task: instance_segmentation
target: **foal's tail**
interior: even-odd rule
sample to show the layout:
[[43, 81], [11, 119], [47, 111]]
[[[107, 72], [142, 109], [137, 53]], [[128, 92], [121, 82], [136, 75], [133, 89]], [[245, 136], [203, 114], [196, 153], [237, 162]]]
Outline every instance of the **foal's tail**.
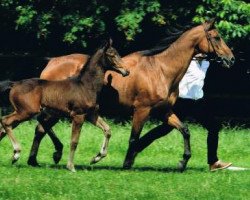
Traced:
[[9, 96], [10, 89], [11, 89], [14, 83], [15, 82], [8, 80], [4, 80], [6, 81], [0, 81], [0, 106], [8, 106], [10, 105]]

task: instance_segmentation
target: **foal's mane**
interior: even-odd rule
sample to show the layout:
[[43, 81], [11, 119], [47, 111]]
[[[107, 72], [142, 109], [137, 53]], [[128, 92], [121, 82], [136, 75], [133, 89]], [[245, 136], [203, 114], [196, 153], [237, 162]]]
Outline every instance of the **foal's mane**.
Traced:
[[179, 27], [175, 28], [176, 27], [168, 28], [166, 31], [167, 37], [161, 39], [155, 46], [150, 49], [146, 50], [143, 50], [139, 52], [142, 56], [152, 56], [157, 54], [160, 53], [166, 49], [174, 42], [185, 32], [195, 26], [192, 24], [184, 26], [182, 26], [176, 25]]
[[79, 77], [80, 77], [91, 67], [89, 66], [95, 65], [97, 64], [100, 58], [104, 53], [104, 47], [102, 46], [103, 47], [99, 47], [92, 56], [90, 56], [85, 64], [81, 70], [78, 76]]

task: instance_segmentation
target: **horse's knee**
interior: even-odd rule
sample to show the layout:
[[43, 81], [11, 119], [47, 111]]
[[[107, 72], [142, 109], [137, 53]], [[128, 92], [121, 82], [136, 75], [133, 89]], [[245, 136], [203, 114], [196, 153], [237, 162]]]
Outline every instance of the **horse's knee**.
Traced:
[[71, 150], [75, 150], [77, 148], [78, 144], [78, 142], [71, 142]]
[[183, 154], [183, 157], [185, 160], [189, 160], [191, 157], [191, 152], [187, 152]]
[[181, 131], [183, 135], [184, 138], [189, 139], [190, 137], [190, 132], [187, 125], [184, 125], [184, 126]]
[[219, 132], [222, 128], [222, 124], [220, 123], [216, 123], [212, 125], [208, 128], [208, 131], [209, 133], [218, 134]]
[[37, 125], [35, 130], [36, 134], [39, 133], [45, 133], [45, 131], [42, 125], [40, 124]]
[[105, 131], [105, 135], [108, 139], [111, 138], [111, 131], [110, 127], [106, 127], [108, 128], [105, 128], [104, 133]]

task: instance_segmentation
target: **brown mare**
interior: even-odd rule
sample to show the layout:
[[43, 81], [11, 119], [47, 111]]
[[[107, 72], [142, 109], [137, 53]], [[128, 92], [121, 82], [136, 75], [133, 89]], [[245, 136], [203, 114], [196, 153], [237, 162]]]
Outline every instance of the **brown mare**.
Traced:
[[[124, 163], [124, 168], [130, 168], [134, 162], [135, 156], [147, 146], [155, 139], [161, 136], [165, 132], [171, 131], [173, 127], [178, 129], [182, 133], [184, 140], [184, 150], [183, 159], [179, 164], [180, 170], [184, 170], [188, 161], [191, 156], [190, 143], [190, 135], [187, 128], [178, 118], [173, 112], [172, 108], [178, 96], [178, 87], [179, 83], [186, 71], [194, 54], [199, 52], [204, 53], [210, 53], [220, 58], [223, 62], [223, 66], [230, 67], [234, 62], [234, 57], [231, 51], [220, 36], [214, 25], [214, 20], [211, 20], [195, 27], [183, 33], [170, 47], [166, 46], [161, 46], [162, 51], [155, 53], [154, 49], [150, 50], [132, 53], [122, 58], [123, 62], [130, 72], [130, 76], [123, 78], [110, 71], [106, 72], [105, 77], [106, 85], [110, 86], [119, 96], [113, 99], [119, 104], [133, 109], [133, 118], [131, 135], [129, 141], [129, 146]], [[139, 139], [144, 123], [153, 112], [159, 109], [164, 112], [163, 124], [152, 130], [142, 138], [144, 140]], [[65, 60], [57, 58], [57, 65], [48, 65], [44, 70], [42, 74], [46, 74], [46, 71], [51, 73], [53, 78], [60, 79], [70, 74], [58, 75], [60, 66], [64, 65]], [[38, 146], [42, 137], [37, 133], [33, 141], [37, 144], [33, 146], [30, 160], [34, 160], [36, 156]], [[77, 66], [83, 66], [80, 60], [77, 58], [71, 66], [71, 73], [77, 73]], [[113, 96], [109, 95], [109, 101], [112, 101]], [[39, 131], [40, 135], [44, 135], [46, 132]], [[52, 136], [56, 137], [53, 133]]]
[[[2, 125], [10, 139], [14, 148], [13, 163], [19, 159], [21, 150], [19, 144], [12, 133], [12, 129], [22, 122], [28, 120], [46, 108], [46, 112], [52, 112], [53, 115], [69, 117], [72, 121], [72, 130], [69, 159], [67, 164], [67, 168], [72, 171], [76, 171], [73, 163], [74, 155], [78, 142], [82, 125], [86, 117], [91, 118], [94, 124], [102, 128], [103, 129], [107, 139], [103, 145], [102, 151], [106, 151], [110, 134], [109, 132], [106, 132], [107, 126], [105, 122], [98, 116], [98, 110], [97, 99], [103, 85], [105, 72], [108, 70], [112, 70], [118, 72], [124, 76], [128, 76], [128, 71], [122, 67], [122, 61], [118, 53], [111, 45], [111, 40], [102, 47], [97, 50], [95, 54], [91, 57], [86, 65], [80, 72], [78, 76], [60, 81], [51, 81], [33, 78], [15, 82], [9, 82], [10, 90], [9, 95], [9, 99], [14, 110], [12, 114], [3, 117], [1, 120]], [[43, 125], [43, 120], [39, 122]]]

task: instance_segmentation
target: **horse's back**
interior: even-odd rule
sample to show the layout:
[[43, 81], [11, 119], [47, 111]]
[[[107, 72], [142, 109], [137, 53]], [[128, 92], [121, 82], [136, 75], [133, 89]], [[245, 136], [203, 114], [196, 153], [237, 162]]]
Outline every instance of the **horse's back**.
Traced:
[[72, 54], [68, 55], [57, 57], [52, 58], [44, 69], [41, 73], [40, 78], [48, 80], [62, 80], [75, 75], [78, 74], [88, 60], [89, 56], [85, 54]]

